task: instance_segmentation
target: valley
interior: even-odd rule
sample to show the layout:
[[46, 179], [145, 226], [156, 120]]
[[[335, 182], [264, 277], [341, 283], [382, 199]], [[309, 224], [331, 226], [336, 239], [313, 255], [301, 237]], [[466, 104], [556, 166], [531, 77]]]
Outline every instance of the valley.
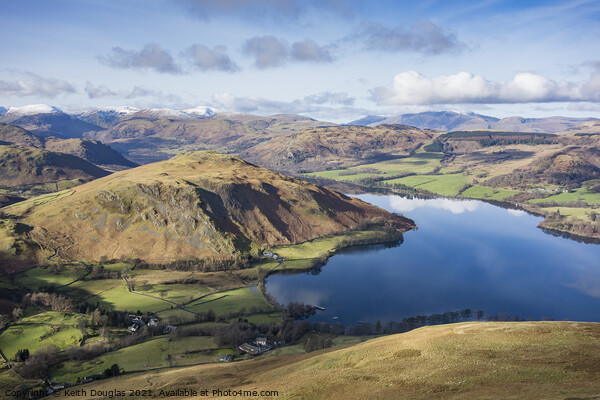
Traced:
[[[433, 250], [411, 250], [414, 236], [445, 249], [444, 235], [428, 239], [429, 224], [402, 216], [421, 215], [409, 206], [391, 208], [373, 195], [348, 196], [326, 187], [336, 187], [346, 193], [402, 194], [392, 204], [439, 202], [450, 211], [492, 206], [474, 206], [474, 198], [509, 207], [509, 213], [529, 212], [547, 216], [538, 226], [591, 239], [600, 237], [596, 209], [600, 203], [600, 167], [597, 136], [577, 129], [558, 133], [479, 130], [448, 132], [397, 124], [378, 124], [372, 127], [333, 124], [293, 115], [256, 116], [173, 113], [161, 109], [120, 113], [60, 117], [62, 126], [78, 118], [97, 127], [89, 131], [53, 136], [54, 115], [45, 131], [33, 127], [43, 116], [25, 119], [31, 132], [11, 125], [0, 125], [5, 170], [0, 229], [1, 300], [0, 339], [0, 390], [16, 387], [39, 389], [68, 384], [75, 388], [102, 387], [107, 381], [125, 387], [152, 376], [161, 388], [173, 388], [161, 380], [173, 373], [209, 375], [215, 385], [246, 386], [226, 376], [230, 367], [243, 376], [256, 366], [257, 385], [276, 385], [290, 399], [311, 386], [294, 375], [289, 377], [299, 388], [266, 378], [272, 373], [285, 375], [305, 361], [327, 354], [346, 355], [387, 339], [385, 352], [397, 352], [404, 340], [419, 340], [437, 329], [458, 329], [466, 323], [476, 335], [509, 328], [508, 319], [563, 319], [574, 316], [521, 308], [513, 298], [494, 302], [454, 294], [455, 303], [446, 299], [409, 310], [390, 298], [384, 303], [360, 304], [365, 288], [379, 287], [381, 299], [399, 261], [407, 274], [403, 293], [428, 293], [428, 287], [412, 280], [413, 260], [425, 271]], [[522, 337], [530, 337], [543, 325], [543, 331], [593, 332], [572, 346], [596, 346], [595, 323], [521, 322]], [[414, 399], [431, 392], [470, 394], [474, 386], [432, 379], [427, 382], [396, 382], [394, 390], [409, 391]], [[577, 280], [578, 290], [562, 297], [582, 321], [598, 320], [582, 305], [594, 303], [588, 296], [593, 290]], [[260, 357], [239, 351], [239, 346], [264, 336], [276, 346]], [[329, 286], [339, 291], [320, 298], [317, 281], [344, 265], [343, 271]], [[461, 232], [458, 221], [431, 212], [438, 230]], [[582, 244], [573, 242], [573, 249], [562, 251], [587, 265], [595, 251], [576, 251]], [[598, 375], [586, 366], [568, 375], [578, 383]], [[535, 242], [560, 240], [533, 228], [529, 215], [522, 232], [546, 237]], [[431, 360], [439, 357], [440, 335], [431, 337]], [[548, 385], [546, 394], [571, 390], [562, 384]], [[537, 374], [524, 380], [526, 388], [543, 382]], [[467, 373], [494, 386], [496, 377]], [[444, 258], [429, 263], [451, 268], [452, 263]], [[565, 365], [581, 362], [574, 349]], [[465, 284], [479, 286], [487, 283], [463, 278]], [[417, 329], [413, 332], [371, 340], [379, 336]], [[559, 357], [544, 346], [544, 357]], [[431, 269], [428, 276], [444, 276], [444, 272]], [[502, 351], [514, 353], [509, 344], [501, 343]], [[74, 123], [72, 132], [90, 126]], [[351, 297], [340, 300], [334, 298], [345, 291]], [[348, 280], [362, 276], [356, 288]], [[185, 387], [200, 388], [190, 378]], [[537, 367], [523, 366], [526, 376]], [[460, 221], [477, 231], [465, 216]], [[506, 365], [517, 366], [518, 359], [509, 359]], [[465, 355], [455, 347], [457, 360]], [[217, 366], [222, 359], [236, 362]], [[482, 363], [478, 356], [467, 362]], [[371, 306], [360, 316], [361, 306]], [[487, 237], [481, 232], [473, 241]]]

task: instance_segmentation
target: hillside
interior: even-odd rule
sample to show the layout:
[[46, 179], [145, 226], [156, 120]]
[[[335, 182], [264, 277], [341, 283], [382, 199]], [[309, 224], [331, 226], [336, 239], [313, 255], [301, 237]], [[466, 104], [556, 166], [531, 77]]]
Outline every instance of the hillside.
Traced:
[[118, 170], [135, 167], [137, 164], [127, 159], [109, 146], [98, 141], [86, 139], [60, 139], [51, 137], [44, 140], [44, 148], [51, 151], [69, 154], [79, 157], [101, 167], [105, 167]]
[[482, 183], [487, 186], [524, 188], [528, 185], [537, 184], [557, 185], [572, 189], [580, 187], [586, 181], [600, 179], [600, 150], [594, 147], [586, 148], [575, 146], [571, 146], [560, 150], [552, 154], [538, 158], [522, 168], [516, 169], [509, 174], [498, 175]]
[[8, 124], [0, 123], [0, 145], [15, 145], [25, 147], [32, 147], [40, 149], [44, 148], [44, 142], [43, 138], [39, 137], [20, 127]]
[[577, 135], [596, 134], [600, 134], [600, 120], [594, 120], [592, 121], [588, 121], [576, 126], [570, 128], [560, 133], [567, 135]]
[[283, 114], [264, 117], [243, 114], [219, 115], [209, 118], [179, 118], [175, 116], [167, 117], [142, 111], [126, 115], [105, 130], [86, 134], [87, 138], [99, 140], [110, 145], [130, 159], [141, 164], [164, 160], [181, 151], [212, 150], [230, 153], [237, 153], [250, 147], [278, 136], [308, 128], [335, 125], [300, 116]]
[[24, 115], [10, 112], [0, 117], [0, 122], [7, 123], [21, 127], [39, 136], [55, 136], [61, 138], [81, 138], [86, 133], [101, 130], [102, 128], [90, 123], [80, 120], [62, 112], [55, 112], [28, 114]]
[[345, 167], [361, 163], [378, 161], [395, 156], [407, 155], [438, 134], [434, 131], [418, 129], [410, 126], [398, 125], [380, 125], [376, 127], [348, 126], [336, 126], [304, 130], [279, 137], [253, 147], [241, 152], [242, 157], [270, 168], [293, 171], [313, 171]]
[[37, 149], [29, 147], [22, 147], [10, 145], [0, 145], [0, 187], [14, 187], [34, 184], [72, 180], [77, 180], [85, 182], [108, 175], [106, 171], [80, 158], [67, 154]]
[[357, 199], [249, 164], [237, 158], [212, 152], [183, 153], [169, 160], [122, 171], [74, 188], [63, 196], [47, 201], [34, 199], [11, 207], [10, 213], [24, 216], [23, 222], [36, 228], [30, 234], [46, 249], [53, 251], [60, 241], [60, 256], [66, 259], [97, 260], [104, 256], [111, 258], [127, 257], [159, 262], [192, 257], [229, 257], [238, 252], [255, 252], [260, 246], [296, 243], [349, 229], [374, 218], [384, 219], [402, 231], [414, 228], [412, 221], [391, 214]]
[[[218, 365], [206, 365], [124, 375], [110, 381], [110, 388], [126, 391], [130, 388], [151, 389], [156, 393], [162, 390], [193, 389], [230, 389], [235, 390], [278, 391], [278, 396], [239, 396], [235, 398], [320, 399], [504, 399], [542, 399], [593, 398], [597, 395], [600, 384], [600, 324], [569, 322], [474, 322], [425, 327], [407, 333], [382, 337], [341, 349], [325, 350], [307, 354], [276, 357], [265, 356], [254, 360]], [[108, 383], [101, 381], [82, 386], [86, 391], [105, 389]], [[176, 399], [186, 398], [182, 395], [169, 397]]]
[[25, 147], [29, 147], [68, 154], [81, 158], [93, 164], [100, 166], [106, 166], [112, 169], [121, 169], [133, 167], [137, 165], [123, 157], [122, 155], [108, 146], [97, 141], [85, 139], [62, 139], [54, 137], [42, 137], [35, 135], [24, 129], [16, 126], [0, 123], [0, 144], [8, 144]]

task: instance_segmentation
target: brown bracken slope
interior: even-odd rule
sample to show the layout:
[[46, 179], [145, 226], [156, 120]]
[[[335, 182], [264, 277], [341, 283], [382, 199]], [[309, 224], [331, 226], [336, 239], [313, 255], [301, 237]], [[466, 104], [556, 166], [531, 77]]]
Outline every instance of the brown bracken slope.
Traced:
[[11, 207], [10, 213], [23, 216], [23, 222], [35, 228], [30, 234], [41, 246], [51, 250], [60, 247], [60, 257], [76, 260], [97, 260], [104, 256], [111, 258], [134, 257], [156, 262], [193, 257], [228, 257], [238, 252], [250, 252], [264, 245], [298, 243], [328, 234], [339, 233], [375, 218], [388, 222], [402, 232], [414, 227], [413, 222], [337, 192], [257, 167], [238, 158], [209, 151], [179, 154], [172, 159], [119, 172], [77, 187], [68, 192], [47, 201], [33, 199]]

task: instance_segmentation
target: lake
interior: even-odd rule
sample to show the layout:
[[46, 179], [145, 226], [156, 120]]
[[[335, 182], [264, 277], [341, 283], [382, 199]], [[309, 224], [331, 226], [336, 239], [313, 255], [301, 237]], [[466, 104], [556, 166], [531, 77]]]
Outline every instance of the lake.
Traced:
[[466, 309], [481, 310], [490, 315], [505, 313], [527, 319], [551, 318], [557, 320], [600, 321], [600, 245], [582, 243], [548, 234], [536, 227], [541, 219], [523, 211], [506, 209], [476, 200], [432, 199], [409, 199], [398, 196], [382, 196], [367, 194], [356, 197], [392, 212], [399, 212], [414, 220], [419, 229], [405, 233], [403, 243], [397, 246], [366, 246], [341, 250], [316, 272], [272, 275], [267, 278], [266, 288], [282, 305], [293, 301], [325, 307], [326, 311], [319, 311], [309, 320], [337, 322], [352, 325], [360, 322], [399, 321], [406, 317]]

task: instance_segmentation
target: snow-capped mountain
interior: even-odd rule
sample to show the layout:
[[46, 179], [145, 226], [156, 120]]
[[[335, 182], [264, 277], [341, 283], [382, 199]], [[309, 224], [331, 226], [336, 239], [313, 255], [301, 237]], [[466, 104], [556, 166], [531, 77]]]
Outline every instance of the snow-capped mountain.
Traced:
[[8, 110], [7, 108], [3, 107], [0, 106], [0, 116], [4, 115]]
[[182, 111], [186, 113], [191, 115], [195, 115], [203, 117], [211, 117], [215, 115], [216, 115], [216, 111], [208, 107], [204, 106], [195, 106], [197, 107], [187, 108], [180, 111]]
[[142, 109], [127, 106], [111, 107], [102, 108], [90, 111], [75, 116], [84, 121], [92, 123], [105, 128], [112, 126], [124, 119], [133, 118], [168, 119], [186, 119], [209, 118], [217, 114], [211, 109], [204, 106], [200, 106], [179, 110], [167, 108], [156, 108]]
[[44, 104], [37, 104], [33, 105], [29, 105], [18, 107], [10, 107], [5, 114], [12, 116], [20, 116], [40, 114], [63, 113], [63, 111], [56, 107]]
[[126, 106], [122, 106], [118, 107], [108, 107], [90, 111], [77, 115], [77, 118], [106, 128], [113, 125], [121, 119], [137, 112], [140, 111], [138, 108]]
[[209, 118], [216, 115], [215, 111], [205, 106], [196, 106], [196, 107], [178, 110], [167, 108], [153, 108], [140, 110], [134, 114], [136, 116], [152, 118], [183, 119], [204, 118]]

